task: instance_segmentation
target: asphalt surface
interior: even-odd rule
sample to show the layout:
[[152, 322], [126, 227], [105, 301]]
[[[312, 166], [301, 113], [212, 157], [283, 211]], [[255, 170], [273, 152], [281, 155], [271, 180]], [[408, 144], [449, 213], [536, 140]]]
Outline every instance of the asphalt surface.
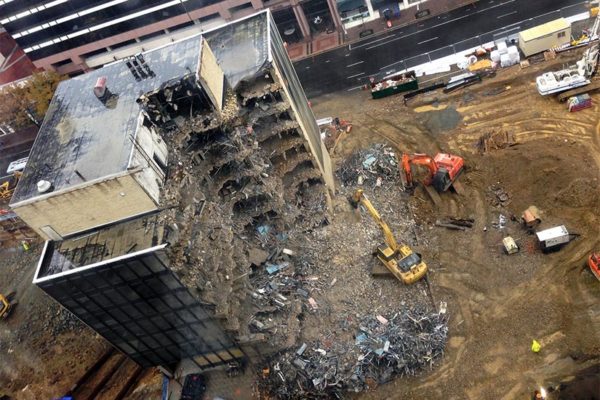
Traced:
[[587, 11], [586, 2], [579, 0], [481, 0], [476, 3], [411, 25], [390, 30], [380, 35], [371, 35], [358, 42], [317, 55], [294, 63], [296, 71], [308, 97], [314, 97], [335, 91], [356, 89], [368, 82], [369, 77], [373, 76], [377, 78], [436, 59], [494, 40], [516, 34], [520, 31], [558, 18], [570, 16]]

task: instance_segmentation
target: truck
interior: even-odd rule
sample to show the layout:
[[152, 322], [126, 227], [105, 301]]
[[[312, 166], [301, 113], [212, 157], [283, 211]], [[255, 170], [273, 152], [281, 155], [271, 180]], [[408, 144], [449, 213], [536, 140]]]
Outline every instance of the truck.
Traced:
[[564, 225], [560, 225], [555, 227], [536, 232], [537, 239], [538, 239], [540, 247], [542, 251], [547, 252], [557, 250], [561, 248], [565, 244], [569, 243], [574, 235], [569, 234], [568, 230]]

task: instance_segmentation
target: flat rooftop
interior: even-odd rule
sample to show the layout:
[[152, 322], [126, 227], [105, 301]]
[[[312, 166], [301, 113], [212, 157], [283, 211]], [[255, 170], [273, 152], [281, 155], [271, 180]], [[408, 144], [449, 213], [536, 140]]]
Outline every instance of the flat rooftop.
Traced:
[[[201, 36], [196, 36], [144, 53], [145, 63], [153, 74], [137, 80], [124, 59], [99, 69], [60, 83], [53, 98], [30, 154], [27, 166], [11, 201], [11, 205], [37, 197], [37, 181], [44, 180], [51, 182], [55, 192], [68, 189], [86, 182], [110, 176], [124, 171], [128, 168], [141, 109], [136, 100], [140, 95], [159, 88], [165, 82], [194, 73], [199, 69]], [[93, 89], [99, 77], [107, 77], [106, 87], [115, 97], [105, 105], [95, 96]]]
[[89, 266], [148, 249], [158, 245], [162, 244], [165, 232], [163, 213], [156, 212], [135, 219], [117, 224], [85, 234], [80, 235], [61, 241], [53, 242], [49, 252], [43, 256], [40, 270], [36, 278], [43, 278]]
[[269, 66], [270, 60], [270, 44], [269, 24], [272, 20], [268, 18], [268, 12], [264, 11], [239, 20], [202, 33], [207, 41], [227, 79], [230, 86], [234, 88], [243, 80], [255, 76]]
[[[205, 38], [225, 75], [229, 85], [235, 88], [242, 80], [255, 77], [271, 66], [268, 10], [242, 19], [148, 52], [144, 53], [146, 63], [155, 76], [137, 81], [124, 60], [119, 61], [89, 73], [62, 82], [57, 89], [29, 157], [29, 161], [11, 201], [11, 206], [38, 197], [37, 184], [42, 179], [52, 183], [54, 192], [70, 189], [86, 182], [111, 176], [124, 171], [128, 168], [141, 107], [135, 102], [140, 95], [157, 89], [165, 82], [197, 72], [200, 61], [200, 49], [201, 37]], [[95, 97], [93, 89], [99, 77], [107, 77], [106, 88], [118, 97], [114, 108], [108, 108]]]

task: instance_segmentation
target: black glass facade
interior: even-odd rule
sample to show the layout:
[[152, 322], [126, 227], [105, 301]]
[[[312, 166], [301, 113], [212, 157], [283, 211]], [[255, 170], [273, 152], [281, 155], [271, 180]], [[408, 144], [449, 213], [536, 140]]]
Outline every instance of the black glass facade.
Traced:
[[142, 252], [120, 257], [93, 265], [80, 267], [67, 272], [44, 276], [49, 271], [56, 270], [56, 263], [71, 263], [55, 249], [54, 242], [48, 242], [38, 274], [34, 283], [112, 344], [139, 364], [145, 367], [161, 365], [170, 366], [185, 358], [193, 358], [200, 366], [209, 367], [241, 357], [241, 353], [232, 340], [227, 336], [213, 316], [193, 297], [167, 265], [164, 250], [159, 246]]
[[95, 0], [70, 0], [66, 2], [46, 1], [15, 1], [0, 5], [0, 20], [5, 28], [27, 52], [29, 57], [34, 60], [87, 44], [179, 15], [185, 14], [189, 11], [219, 2], [219, 0], [190, 0], [186, 1], [144, 0], [111, 1]]

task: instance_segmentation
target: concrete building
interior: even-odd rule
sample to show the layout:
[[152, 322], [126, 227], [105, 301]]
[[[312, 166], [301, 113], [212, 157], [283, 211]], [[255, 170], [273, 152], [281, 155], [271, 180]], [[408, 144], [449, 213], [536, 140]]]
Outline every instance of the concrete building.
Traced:
[[57, 70], [62, 73], [72, 73], [97, 67], [124, 56], [132, 55], [189, 35], [205, 31], [222, 24], [267, 8], [271, 10], [281, 36], [288, 43], [303, 41], [324, 33], [343, 33], [345, 29], [382, 17], [383, 10], [389, 9], [396, 13], [406, 8], [418, 5], [427, 0], [192, 0], [154, 0], [150, 1], [120, 0], [100, 2], [88, 0], [18, 1], [0, 0], [0, 22], [24, 50], [37, 67]]
[[[67, 236], [155, 210], [158, 206], [167, 162], [167, 147], [153, 127], [148, 115], [138, 103], [139, 95], [151, 96], [152, 92], [166, 84], [179, 85], [181, 90], [190, 92], [178, 113], [187, 112], [193, 105], [198, 109], [222, 106], [224, 76], [205, 41], [196, 40], [179, 43], [169, 48], [162, 48], [118, 62], [96, 71], [60, 83], [56, 91], [30, 154], [26, 168], [9, 205], [28, 225], [44, 238], [57, 240]], [[171, 112], [162, 123], [176, 117], [177, 112]]]
[[[279, 329], [277, 338], [266, 332], [256, 332], [256, 309], [252, 307], [248, 288], [254, 275], [266, 274], [264, 267], [256, 274], [251, 271], [266, 261], [266, 252], [259, 249], [268, 232], [281, 238], [293, 229], [306, 230], [326, 223], [327, 195], [334, 191], [331, 165], [314, 118], [269, 12], [263, 12], [75, 78], [60, 86], [31, 156], [12, 206], [47, 240], [33, 282], [139, 365], [173, 367], [180, 359], [192, 360], [198, 368], [207, 368], [245, 357], [256, 358], [277, 349], [279, 341], [291, 342]], [[107, 94], [98, 100], [93, 90], [98, 78], [106, 77]], [[52, 181], [54, 192], [36, 193], [39, 180]]]

